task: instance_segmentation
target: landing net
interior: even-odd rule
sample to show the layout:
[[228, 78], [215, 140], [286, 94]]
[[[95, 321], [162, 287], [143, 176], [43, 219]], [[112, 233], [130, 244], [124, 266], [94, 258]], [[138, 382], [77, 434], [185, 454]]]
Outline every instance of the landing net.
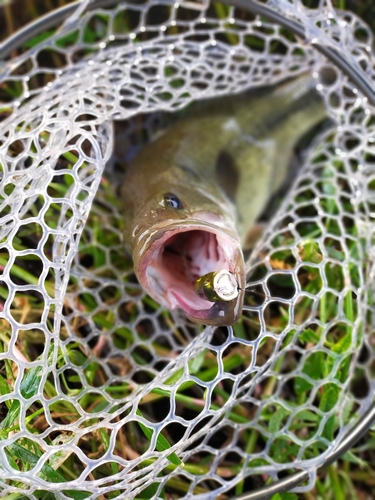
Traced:
[[[375, 363], [374, 279], [375, 183], [375, 109], [344, 74], [313, 47], [317, 38], [340, 51], [374, 82], [371, 30], [352, 13], [336, 11], [325, 0], [314, 10], [297, 0], [275, 0], [264, 3], [306, 26], [306, 42], [264, 18], [225, 4], [193, 1], [122, 2], [92, 9], [87, 1], [47, 39], [0, 65], [0, 215], [0, 489], [2, 498], [42, 498], [47, 490], [61, 498], [213, 498], [254, 490], [295, 471], [307, 471], [310, 479], [300, 488], [311, 489], [318, 468], [371, 405], [374, 391]], [[248, 260], [248, 290], [242, 319], [232, 328], [204, 328], [188, 324], [182, 316], [165, 310], [142, 292], [122, 244], [123, 221], [117, 189], [121, 176], [115, 162], [130, 160], [141, 146], [172, 118], [168, 112], [180, 110], [190, 102], [277, 83], [310, 70], [333, 125], [320, 135], [305, 153], [297, 177]]]

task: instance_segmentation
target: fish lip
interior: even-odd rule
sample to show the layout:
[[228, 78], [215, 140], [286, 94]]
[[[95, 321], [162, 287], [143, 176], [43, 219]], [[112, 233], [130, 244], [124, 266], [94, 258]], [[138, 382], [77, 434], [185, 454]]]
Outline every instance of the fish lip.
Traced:
[[206, 230], [215, 234], [220, 233], [224, 236], [229, 237], [240, 244], [240, 239], [235, 229], [228, 229], [225, 225], [221, 226], [208, 222], [197, 219], [190, 219], [185, 221], [171, 222], [167, 220], [164, 224], [159, 224], [157, 229], [150, 233], [149, 228], [137, 237], [137, 241], [134, 246], [142, 245], [139, 251], [141, 253], [145, 251], [145, 248], [148, 244], [153, 245], [162, 238], [164, 234], [169, 233], [172, 235], [177, 232], [186, 232], [194, 230]]
[[183, 300], [181, 297], [176, 297], [180, 304], [185, 306], [183, 308], [188, 318], [192, 321], [198, 323], [202, 323], [206, 325], [219, 326], [231, 326], [239, 319], [242, 313], [242, 308], [244, 297], [244, 289], [241, 289], [236, 299], [230, 302], [214, 302], [210, 308], [202, 310], [190, 308]]
[[[207, 325], [224, 326], [229, 326], [236, 322], [241, 315], [244, 295], [243, 290], [245, 286], [245, 266], [239, 237], [235, 231], [204, 221], [190, 219], [189, 221], [169, 222], [153, 231], [148, 230], [137, 238], [138, 242], [134, 248], [140, 250], [134, 252], [135, 271], [140, 282], [148, 294], [160, 303], [169, 309], [182, 309], [191, 321]], [[156, 273], [152, 278], [153, 267], [151, 263], [155, 261], [162, 252], [165, 243], [175, 235], [192, 231], [199, 231], [213, 233], [218, 241], [225, 241], [225, 247], [224, 252], [229, 271], [234, 274], [239, 284], [239, 293], [237, 298], [230, 302], [207, 302], [207, 308], [192, 308], [180, 292], [173, 290], [168, 290], [168, 282], [164, 283]]]

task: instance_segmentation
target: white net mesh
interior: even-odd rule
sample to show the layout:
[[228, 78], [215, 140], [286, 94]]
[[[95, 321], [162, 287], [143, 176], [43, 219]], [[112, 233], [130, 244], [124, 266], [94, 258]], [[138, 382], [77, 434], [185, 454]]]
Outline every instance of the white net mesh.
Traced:
[[[234, 494], [261, 486], [270, 477], [306, 469], [314, 481], [314, 471], [371, 404], [375, 377], [373, 312], [375, 195], [374, 109], [346, 77], [309, 45], [302, 45], [291, 33], [249, 13], [218, 3], [125, 2], [80, 13], [50, 38], [2, 66], [0, 76], [1, 264], [0, 401], [0, 491], [15, 498], [43, 498], [43, 492], [56, 492], [59, 498], [217, 498], [221, 493]], [[232, 328], [198, 328], [160, 307], [141, 290], [123, 248], [121, 204], [115, 190], [119, 177], [110, 159], [115, 141], [118, 155], [130, 158], [138, 146], [159, 130], [170, 117], [156, 112], [139, 119], [139, 113], [176, 110], [195, 100], [279, 82], [308, 70], [313, 74], [335, 126], [323, 134], [308, 151], [297, 179], [248, 261], [249, 287], [242, 319]], [[352, 14], [334, 11], [326, 1], [311, 10], [298, 1], [276, 0], [268, 3], [305, 24], [309, 41], [315, 38], [337, 47], [374, 80], [371, 31]], [[126, 120], [114, 137], [112, 120]]]

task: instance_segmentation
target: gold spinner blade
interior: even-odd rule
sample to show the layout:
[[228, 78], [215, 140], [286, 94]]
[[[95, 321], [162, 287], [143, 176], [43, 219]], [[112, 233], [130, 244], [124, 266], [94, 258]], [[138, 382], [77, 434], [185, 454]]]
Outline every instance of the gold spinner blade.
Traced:
[[223, 301], [230, 302], [237, 298], [239, 294], [239, 286], [234, 274], [226, 270], [219, 270], [221, 271], [211, 272], [206, 274], [197, 279], [195, 283], [195, 290], [200, 298], [213, 302]]

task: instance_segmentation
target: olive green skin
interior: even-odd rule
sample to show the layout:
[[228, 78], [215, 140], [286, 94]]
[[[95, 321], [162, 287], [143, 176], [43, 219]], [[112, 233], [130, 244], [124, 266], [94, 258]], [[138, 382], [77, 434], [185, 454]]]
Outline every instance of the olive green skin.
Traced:
[[[213, 99], [206, 102], [196, 103], [181, 119], [144, 147], [128, 167], [122, 187], [122, 197], [126, 230], [124, 236], [125, 243], [131, 248], [135, 272], [146, 291], [158, 301], [156, 294], [149, 289], [144, 277], [147, 265], [146, 253], [164, 232], [179, 226], [184, 228], [207, 225], [207, 214], [210, 214], [210, 227], [215, 225], [234, 242], [238, 241], [239, 249], [235, 266], [240, 287], [245, 288], [245, 269], [241, 249], [252, 226], [272, 195], [278, 190], [287, 177], [291, 158], [295, 147], [302, 136], [326, 117], [326, 108], [316, 92], [310, 75], [304, 76], [257, 96], [245, 94]], [[241, 292], [235, 304], [226, 304], [224, 318], [222, 311], [217, 318], [189, 318], [195, 321], [214, 325], [233, 324], [241, 315], [243, 296]], [[173, 193], [181, 199], [182, 208], [177, 210], [166, 205], [163, 201], [165, 193]]]

